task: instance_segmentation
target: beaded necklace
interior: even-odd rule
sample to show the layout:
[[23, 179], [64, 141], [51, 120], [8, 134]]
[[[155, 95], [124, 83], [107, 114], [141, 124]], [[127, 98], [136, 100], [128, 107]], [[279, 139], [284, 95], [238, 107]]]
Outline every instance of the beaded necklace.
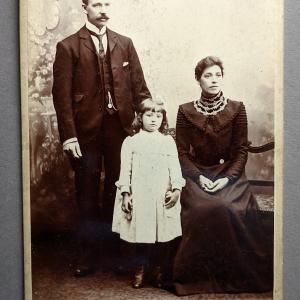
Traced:
[[217, 95], [212, 98], [206, 98], [202, 95], [201, 94], [201, 98], [194, 101], [194, 106], [196, 110], [206, 116], [212, 115], [216, 115], [220, 111], [224, 110], [225, 106], [227, 105], [228, 99], [225, 99], [222, 92], [220, 91]]

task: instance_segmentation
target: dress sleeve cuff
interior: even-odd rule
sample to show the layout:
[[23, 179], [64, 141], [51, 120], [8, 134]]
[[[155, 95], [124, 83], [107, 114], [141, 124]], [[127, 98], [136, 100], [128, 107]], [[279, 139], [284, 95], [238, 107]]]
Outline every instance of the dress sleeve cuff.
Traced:
[[70, 138], [64, 141], [63, 143], [63, 147], [70, 143], [77, 142], [78, 142], [78, 141], [77, 137], [72, 137], [74, 138]]
[[236, 176], [231, 176], [230, 175], [226, 176], [228, 179], [230, 184], [234, 182], [236, 180]]
[[176, 190], [176, 189], [181, 191], [183, 187], [184, 187], [186, 183], [185, 179], [181, 178], [183, 179], [180, 181], [179, 181], [172, 183], [172, 190]]
[[191, 177], [193, 181], [197, 182], [198, 184], [199, 180], [200, 175], [205, 175], [201, 172], [195, 172]]
[[120, 194], [125, 193], [129, 193], [129, 194], [131, 193], [130, 189], [131, 190], [130, 186], [122, 185], [117, 181], [116, 184], [115, 184], [120, 191]]
[[130, 187], [126, 186], [122, 186], [120, 189], [120, 192], [121, 194], [126, 193], [130, 194]]

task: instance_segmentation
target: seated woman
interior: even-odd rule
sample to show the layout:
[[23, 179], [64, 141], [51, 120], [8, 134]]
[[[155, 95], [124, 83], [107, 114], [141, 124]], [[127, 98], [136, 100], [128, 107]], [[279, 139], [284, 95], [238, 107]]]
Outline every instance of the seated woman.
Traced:
[[247, 118], [244, 103], [230, 100], [224, 96], [220, 88], [223, 77], [223, 65], [220, 58], [210, 56], [201, 60], [197, 65], [195, 71], [195, 76], [200, 85], [202, 92], [200, 99], [181, 105], [178, 112], [176, 128], [176, 137], [180, 161], [186, 184], [181, 196], [182, 206], [181, 214], [183, 235], [174, 263], [174, 277], [176, 292], [181, 295], [210, 292], [238, 293], [243, 292], [260, 292], [272, 290], [272, 253], [266, 243], [258, 213], [258, 206], [245, 175], [245, 166], [247, 159]]

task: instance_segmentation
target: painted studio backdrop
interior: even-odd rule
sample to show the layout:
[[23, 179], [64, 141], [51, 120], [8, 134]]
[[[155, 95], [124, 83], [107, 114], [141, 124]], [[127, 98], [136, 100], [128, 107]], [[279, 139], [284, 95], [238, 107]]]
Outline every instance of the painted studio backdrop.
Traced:
[[[274, 72], [276, 53], [275, 39], [276, 25], [276, 1], [272, 0], [259, 1], [255, 0], [216, 0], [211, 2], [203, 0], [187, 0], [183, 1], [165, 0], [114, 0], [109, 28], [132, 38], [140, 59], [148, 86], [153, 96], [166, 102], [170, 127], [174, 127], [178, 106], [182, 103], [194, 100], [200, 95], [200, 90], [194, 78], [194, 67], [199, 60], [208, 55], [218, 55], [224, 62], [225, 72], [223, 92], [225, 96], [235, 100], [241, 100], [245, 103], [248, 115], [249, 129], [249, 139], [255, 147], [274, 140]], [[71, 230], [76, 218], [76, 205], [74, 199], [73, 174], [59, 142], [56, 117], [52, 101], [52, 68], [57, 42], [76, 31], [83, 26], [85, 19], [80, 0], [28, 0], [29, 25], [28, 38], [29, 80], [29, 98], [31, 185], [31, 205], [32, 231], [34, 235], [44, 232], [58, 232]], [[249, 179], [273, 181], [273, 150], [258, 154], [250, 154], [247, 165], [247, 174]]]

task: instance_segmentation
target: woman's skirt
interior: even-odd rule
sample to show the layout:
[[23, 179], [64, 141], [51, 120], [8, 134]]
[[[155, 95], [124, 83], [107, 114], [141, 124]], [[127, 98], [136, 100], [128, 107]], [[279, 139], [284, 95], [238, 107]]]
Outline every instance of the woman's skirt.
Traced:
[[214, 194], [210, 194], [202, 190], [197, 183], [188, 179], [181, 195], [182, 209], [181, 215], [183, 235], [175, 260], [173, 274], [177, 294], [182, 295], [211, 292], [218, 293], [264, 292], [272, 290], [273, 274], [272, 239], [267, 237], [261, 221], [256, 200], [251, 192], [247, 177], [243, 174], [237, 181], [227, 186], [222, 190]]

